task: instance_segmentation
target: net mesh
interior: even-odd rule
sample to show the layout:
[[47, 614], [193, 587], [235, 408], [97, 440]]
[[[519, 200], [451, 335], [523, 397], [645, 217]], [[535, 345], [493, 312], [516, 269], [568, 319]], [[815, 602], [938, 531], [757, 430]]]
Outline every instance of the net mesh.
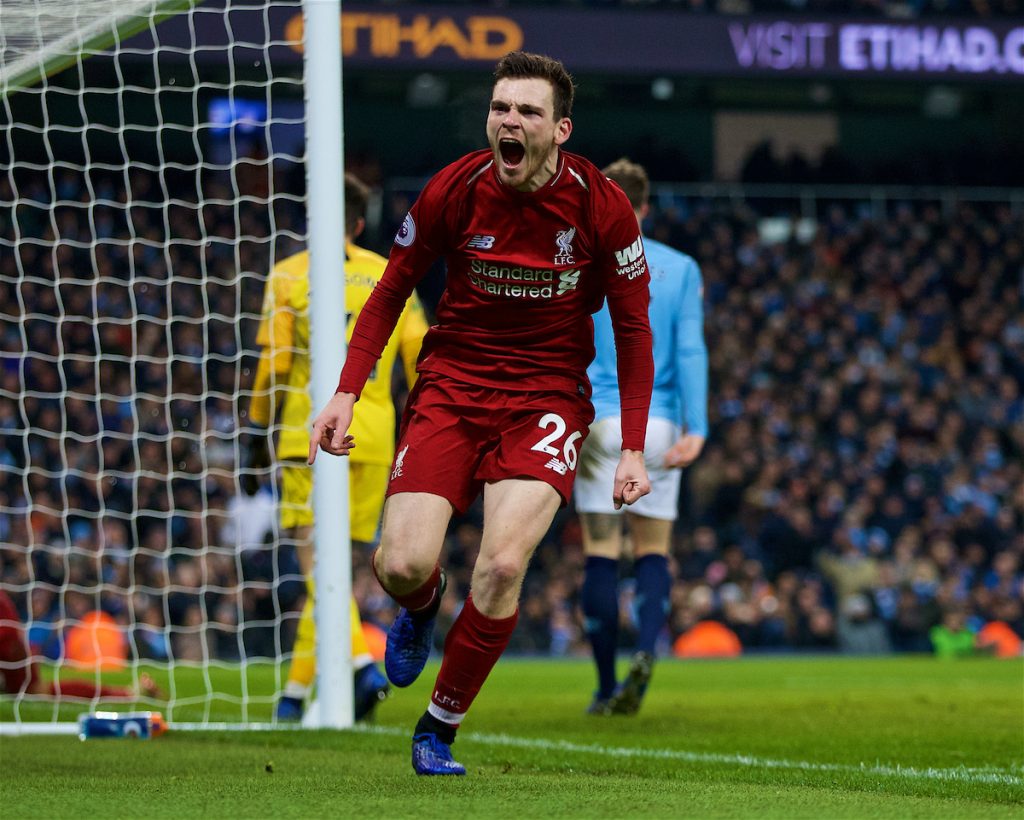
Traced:
[[[0, 622], [5, 651], [0, 663], [8, 694], [0, 700], [0, 721], [58, 721], [118, 697], [161, 708], [171, 721], [249, 723], [270, 720], [305, 589], [292, 549], [276, 532], [274, 485], [265, 471], [256, 496], [239, 491], [241, 444], [255, 360], [254, 342], [266, 275], [276, 260], [301, 248], [305, 240], [302, 77], [300, 62], [279, 65], [272, 51], [302, 44], [271, 39], [270, 14], [300, 12], [295, 3], [84, 2], [4, 1], [0, 17], [3, 72], [0, 76], [0, 317], [2, 321], [0, 530], [3, 590], [13, 607]], [[232, 48], [214, 61], [200, 34], [214, 29], [225, 31]], [[30, 648], [26, 660], [10, 647], [21, 640]], [[234, 25], [244, 10], [244, 32]]]

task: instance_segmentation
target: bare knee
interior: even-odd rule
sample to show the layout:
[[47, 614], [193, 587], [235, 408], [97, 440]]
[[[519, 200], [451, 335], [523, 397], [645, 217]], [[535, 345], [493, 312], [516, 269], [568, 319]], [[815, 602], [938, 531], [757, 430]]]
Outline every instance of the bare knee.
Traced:
[[387, 549], [383, 547], [375, 554], [374, 565], [378, 577], [386, 589], [397, 592], [409, 591], [420, 586], [430, 578], [436, 562], [425, 557], [407, 553], [397, 549]]
[[500, 555], [488, 560], [478, 562], [474, 576], [474, 587], [480, 587], [497, 594], [502, 594], [518, 588], [525, 573], [525, 562], [517, 556], [511, 555]]

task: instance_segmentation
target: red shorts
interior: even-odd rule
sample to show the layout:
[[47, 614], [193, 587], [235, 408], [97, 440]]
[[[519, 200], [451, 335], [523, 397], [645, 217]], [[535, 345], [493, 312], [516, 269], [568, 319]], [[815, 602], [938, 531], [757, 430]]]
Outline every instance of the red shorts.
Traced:
[[429, 373], [421, 375], [409, 398], [402, 424], [387, 495], [405, 492], [427, 492], [446, 498], [460, 514], [468, 510], [485, 483], [514, 478], [533, 478], [549, 484], [561, 495], [563, 507], [571, 497], [579, 451], [595, 415], [588, 397], [560, 392], [514, 392], [473, 385]]

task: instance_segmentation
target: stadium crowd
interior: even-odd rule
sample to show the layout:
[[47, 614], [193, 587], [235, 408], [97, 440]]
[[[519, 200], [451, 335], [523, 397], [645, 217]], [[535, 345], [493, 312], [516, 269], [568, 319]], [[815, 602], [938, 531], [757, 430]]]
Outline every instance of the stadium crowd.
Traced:
[[769, 139], [752, 147], [745, 159], [739, 176], [744, 183], [799, 185], [861, 184], [871, 180], [884, 179], [891, 185], [940, 186], [969, 186], [1018, 187], [1024, 184], [1024, 156], [1016, 145], [945, 147], [941, 150], [930, 150], [918, 145], [911, 151], [893, 153], [883, 160], [875, 162], [857, 162], [833, 145], [825, 149], [817, 160], [811, 160], [796, 149], [782, 155]]
[[[645, 232], [694, 256], [703, 270], [710, 363], [710, 435], [704, 454], [686, 474], [673, 553], [672, 613], [663, 652], [699, 621], [715, 620], [731, 628], [748, 650], [933, 651], [938, 629], [956, 633], [999, 620], [1024, 637], [1024, 214], [1007, 206], [901, 204], [882, 217], [855, 204], [830, 206], [807, 233], [770, 234], [750, 205], [661, 197]], [[162, 181], [142, 170], [132, 174], [131, 205], [84, 206], [84, 178], [69, 170], [56, 175], [57, 207], [44, 179], [20, 179], [19, 208], [0, 215], [24, 240], [16, 254], [0, 254], [2, 472], [0, 476], [0, 579], [23, 610], [35, 650], [57, 658], [64, 622], [100, 607], [132, 631], [132, 650], [141, 657], [193, 660], [279, 654], [289, 648], [304, 589], [292, 549], [276, 549], [270, 488], [250, 499], [237, 491], [241, 396], [250, 383], [255, 327], [271, 250], [293, 252], [304, 222], [297, 202], [279, 201], [274, 213], [252, 200], [236, 213], [227, 203], [238, 198], [223, 179], [205, 180], [205, 205], [159, 205]], [[562, 510], [531, 564], [512, 650], [558, 656], [586, 652], [578, 603], [584, 560], [577, 517], [571, 508]], [[478, 508], [452, 523], [443, 558], [450, 575], [437, 639], [464, 599], [481, 535]], [[364, 616], [386, 626], [394, 614], [361, 553], [354, 556], [354, 588]], [[89, 183], [117, 204], [116, 180], [97, 171]], [[630, 586], [623, 583], [623, 642], [631, 640]], [[0, 203], [14, 201], [10, 178], [0, 181]]]

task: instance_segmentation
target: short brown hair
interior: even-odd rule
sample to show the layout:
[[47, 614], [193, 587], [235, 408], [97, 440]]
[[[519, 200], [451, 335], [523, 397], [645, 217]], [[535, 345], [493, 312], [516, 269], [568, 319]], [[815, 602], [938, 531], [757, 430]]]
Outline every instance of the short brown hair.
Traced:
[[494, 81], [510, 78], [537, 78], [546, 80], [551, 83], [553, 90], [554, 118], [558, 120], [571, 117], [575, 91], [575, 85], [573, 79], [560, 61], [543, 55], [520, 51], [515, 51], [507, 54], [499, 60], [494, 71]]
[[354, 237], [358, 221], [365, 218], [370, 194], [370, 188], [352, 173], [346, 172], [344, 176], [344, 192], [345, 226], [346, 234]]
[[624, 192], [635, 210], [639, 210], [648, 201], [650, 189], [649, 177], [643, 166], [633, 162], [627, 158], [623, 157], [606, 166], [602, 171], [608, 178], [617, 183]]

